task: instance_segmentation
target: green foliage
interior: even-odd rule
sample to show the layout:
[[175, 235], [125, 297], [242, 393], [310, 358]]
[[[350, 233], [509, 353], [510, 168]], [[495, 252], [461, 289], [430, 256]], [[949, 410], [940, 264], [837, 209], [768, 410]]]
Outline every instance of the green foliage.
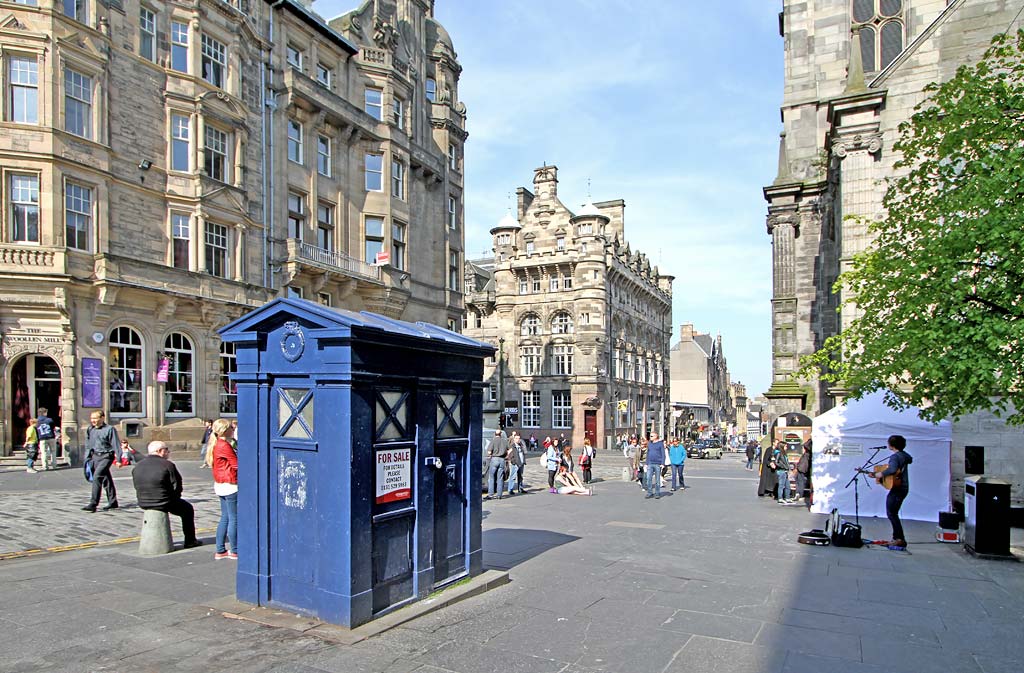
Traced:
[[841, 382], [855, 398], [879, 389], [895, 391], [887, 401], [896, 408], [925, 405], [923, 416], [933, 421], [986, 408], [1006, 416], [1009, 423], [1024, 424], [1024, 295], [1024, 30], [1015, 36], [998, 35], [979, 63], [959, 68], [952, 80], [927, 87], [927, 97], [909, 121], [902, 124], [895, 150], [901, 155], [884, 197], [885, 219], [868, 225], [877, 240], [836, 283], [863, 313], [846, 331], [827, 340], [818, 352], [802, 360], [801, 376], [817, 373], [826, 381]]

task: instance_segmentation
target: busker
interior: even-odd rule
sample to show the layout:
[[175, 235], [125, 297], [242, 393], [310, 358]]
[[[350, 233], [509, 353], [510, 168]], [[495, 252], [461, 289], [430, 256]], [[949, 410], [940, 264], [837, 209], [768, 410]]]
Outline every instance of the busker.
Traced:
[[890, 544], [890, 549], [906, 549], [907, 543], [899, 515], [903, 502], [909, 494], [909, 466], [913, 460], [912, 456], [905, 452], [906, 440], [902, 435], [893, 435], [888, 438], [887, 444], [891, 453], [887, 468], [879, 473], [875, 480], [881, 484], [884, 477], [894, 477], [893, 484], [886, 498], [886, 512], [892, 526], [892, 534], [893, 538]]
[[173, 462], [168, 459], [170, 450], [163, 441], [151, 441], [147, 447], [147, 457], [141, 460], [133, 470], [132, 475], [139, 507], [144, 510], [157, 510], [180, 517], [184, 540], [184, 548], [198, 547], [202, 544], [196, 537], [193, 505], [181, 498], [183, 484], [181, 476]]

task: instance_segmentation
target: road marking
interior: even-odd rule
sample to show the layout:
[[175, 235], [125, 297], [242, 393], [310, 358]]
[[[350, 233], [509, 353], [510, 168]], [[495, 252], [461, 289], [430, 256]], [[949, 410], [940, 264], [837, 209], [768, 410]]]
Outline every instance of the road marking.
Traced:
[[[124, 544], [139, 541], [139, 536], [127, 537], [104, 541], [94, 541], [37, 549], [23, 550], [14, 552], [0, 553], [0, 561], [31, 557], [43, 554], [48, 554]], [[196, 533], [207, 533], [216, 531], [215, 527], [208, 528], [197, 528]]]
[[635, 522], [611, 521], [606, 523], [606, 525], [611, 526], [631, 528], [648, 529], [656, 530], [665, 528], [665, 525], [661, 524], [639, 523]]

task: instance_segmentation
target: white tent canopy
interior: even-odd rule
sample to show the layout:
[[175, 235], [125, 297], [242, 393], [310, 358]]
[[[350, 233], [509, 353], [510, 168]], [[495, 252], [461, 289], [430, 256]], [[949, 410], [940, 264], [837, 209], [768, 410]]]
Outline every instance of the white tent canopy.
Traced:
[[[880, 391], [859, 400], [852, 400], [813, 419], [812, 436], [812, 479], [814, 494], [811, 512], [827, 514], [834, 508], [851, 517], [855, 509], [854, 485], [844, 488], [856, 470], [870, 458], [876, 447], [882, 447], [872, 462], [888, 462], [890, 452], [886, 447], [889, 435], [898, 434], [907, 438], [907, 451], [914, 459], [908, 470], [910, 493], [901, 510], [901, 518], [926, 521], [937, 521], [939, 511], [948, 511], [950, 507], [950, 465], [951, 425], [949, 420], [934, 424], [919, 419], [917, 408], [911, 407], [901, 412], [886, 406], [883, 401], [884, 393]], [[885, 489], [868, 477], [862, 477], [859, 484], [859, 511], [861, 516], [885, 518]]]

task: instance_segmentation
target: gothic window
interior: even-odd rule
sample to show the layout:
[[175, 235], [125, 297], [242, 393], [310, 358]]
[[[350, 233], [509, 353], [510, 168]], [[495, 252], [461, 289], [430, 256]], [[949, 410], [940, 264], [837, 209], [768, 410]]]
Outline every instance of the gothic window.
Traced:
[[573, 319], [567, 312], [560, 312], [556, 314], [552, 320], [552, 334], [571, 334], [574, 330]]
[[903, 0], [852, 0], [851, 17], [853, 30], [859, 32], [864, 72], [874, 72], [884, 69], [902, 52], [904, 44]]
[[540, 320], [538, 316], [531, 314], [524, 318], [521, 323], [521, 336], [538, 336], [541, 332], [540, 326], [541, 326]]

